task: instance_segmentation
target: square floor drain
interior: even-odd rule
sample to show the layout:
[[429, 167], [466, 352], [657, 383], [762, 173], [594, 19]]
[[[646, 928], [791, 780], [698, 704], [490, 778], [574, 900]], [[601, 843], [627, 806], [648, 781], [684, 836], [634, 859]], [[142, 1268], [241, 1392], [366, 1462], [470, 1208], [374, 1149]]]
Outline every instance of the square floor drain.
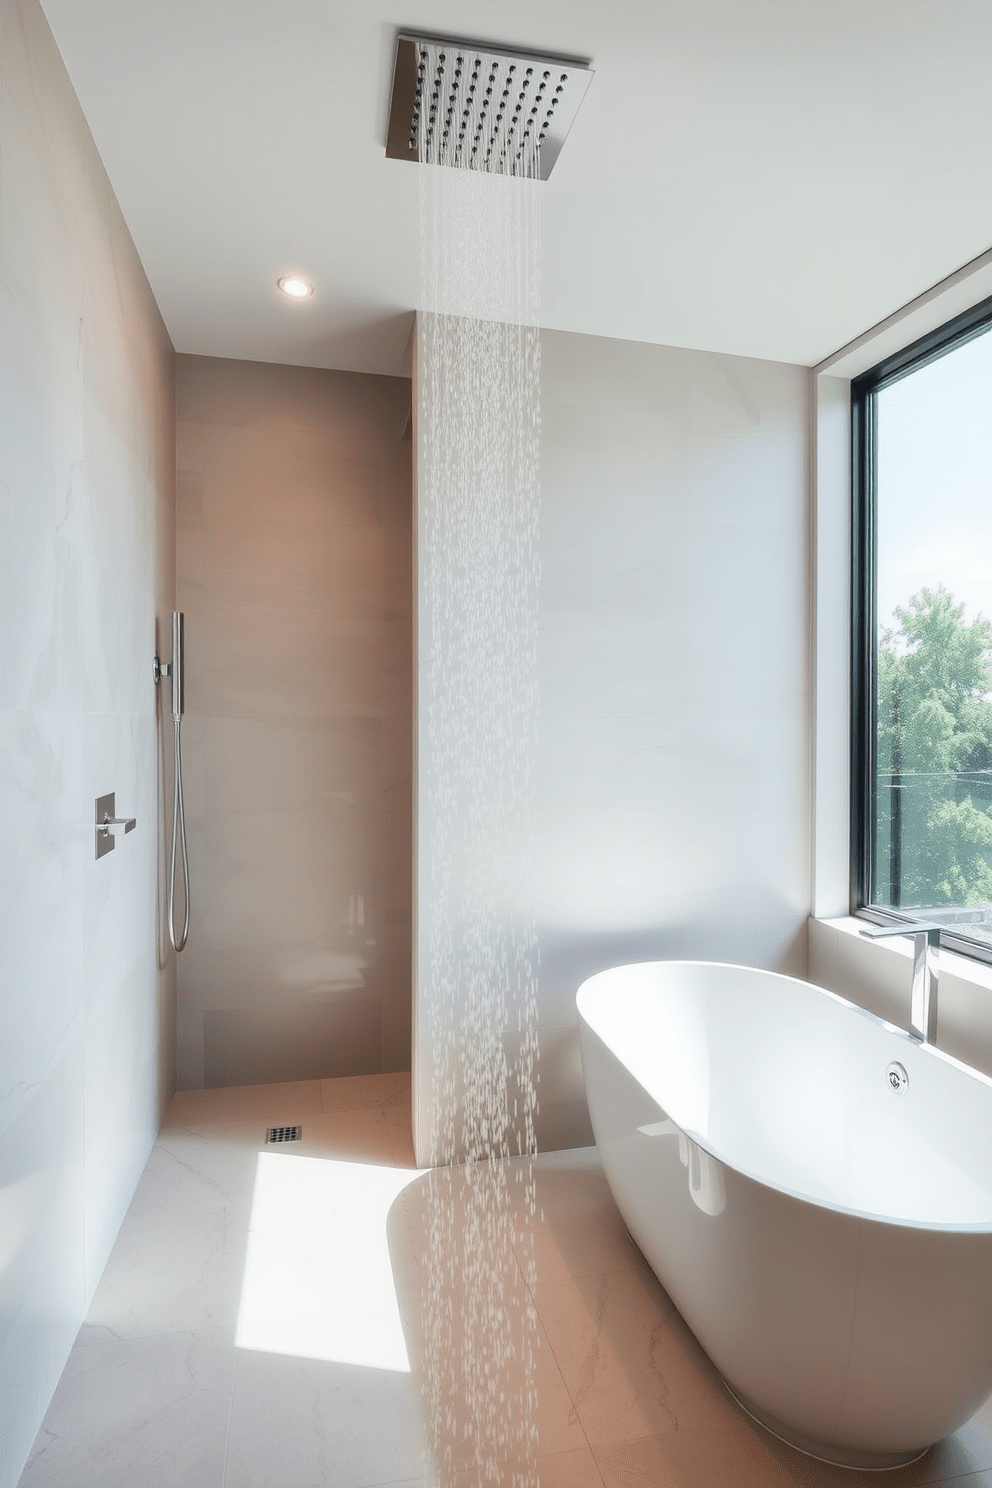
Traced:
[[292, 1126], [278, 1126], [267, 1129], [266, 1138], [266, 1144], [275, 1144], [302, 1140], [302, 1126], [298, 1125]]

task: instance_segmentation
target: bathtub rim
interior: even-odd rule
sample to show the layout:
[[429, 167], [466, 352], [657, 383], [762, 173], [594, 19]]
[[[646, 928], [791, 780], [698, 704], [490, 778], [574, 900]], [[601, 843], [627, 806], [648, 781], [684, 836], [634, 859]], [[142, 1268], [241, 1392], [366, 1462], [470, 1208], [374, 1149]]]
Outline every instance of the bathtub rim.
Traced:
[[[992, 1078], [932, 1044], [922, 1044], [902, 1028], [816, 983], [740, 963], [695, 959], [675, 958], [636, 961], [605, 968], [584, 979], [576, 993], [576, 1006], [580, 1021], [620, 1060], [606, 1038], [588, 1015], [583, 1005], [592, 999], [596, 984], [625, 971], [662, 967], [687, 967], [746, 972], [813, 991], [892, 1034], [908, 1044], [985, 1086], [992, 1100]], [[686, 1137], [725, 1168], [744, 1177], [766, 1190], [833, 1213], [891, 1228], [929, 1231], [937, 1234], [992, 1235], [992, 1220], [960, 1223], [901, 1218], [836, 1203], [777, 1182], [730, 1159], [714, 1144], [691, 1128], [683, 1127], [624, 1064], [628, 1074]]]

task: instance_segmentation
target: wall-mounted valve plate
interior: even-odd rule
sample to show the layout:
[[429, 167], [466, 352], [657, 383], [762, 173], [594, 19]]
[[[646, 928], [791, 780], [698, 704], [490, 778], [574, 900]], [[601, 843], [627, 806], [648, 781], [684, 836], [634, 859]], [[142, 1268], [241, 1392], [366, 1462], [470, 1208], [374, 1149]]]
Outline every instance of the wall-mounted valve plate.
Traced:
[[95, 799], [95, 857], [99, 859], [115, 849], [117, 836], [131, 832], [136, 826], [136, 818], [120, 818], [116, 817], [115, 791]]

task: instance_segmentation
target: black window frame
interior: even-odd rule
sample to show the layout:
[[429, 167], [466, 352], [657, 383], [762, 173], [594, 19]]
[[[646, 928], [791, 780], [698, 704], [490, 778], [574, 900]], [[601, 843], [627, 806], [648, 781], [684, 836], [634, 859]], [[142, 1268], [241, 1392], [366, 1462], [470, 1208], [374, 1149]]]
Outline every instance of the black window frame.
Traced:
[[[851, 753], [851, 914], [880, 923], [910, 922], [913, 917], [895, 909], [870, 903], [869, 890], [873, 882], [877, 728], [876, 723], [877, 596], [875, 590], [877, 547], [876, 508], [877, 434], [877, 393], [992, 329], [992, 300], [991, 296], [939, 326], [858, 376], [851, 383], [852, 541], [852, 645], [851, 668], [852, 708]], [[992, 949], [950, 928], [941, 932], [941, 944], [984, 962], [992, 963]]]

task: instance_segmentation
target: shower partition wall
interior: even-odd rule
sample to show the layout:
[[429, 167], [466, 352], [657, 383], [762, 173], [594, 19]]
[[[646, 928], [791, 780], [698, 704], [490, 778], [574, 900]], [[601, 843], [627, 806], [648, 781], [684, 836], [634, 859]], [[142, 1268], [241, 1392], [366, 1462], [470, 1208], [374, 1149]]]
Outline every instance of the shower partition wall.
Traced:
[[[537, 634], [538, 723], [534, 770], [534, 844], [531, 879], [512, 885], [499, 909], [508, 926], [533, 912], [540, 957], [537, 992], [540, 1074], [537, 1140], [541, 1149], [581, 1145], [591, 1139], [578, 1046], [574, 995], [583, 978], [613, 963], [670, 957], [730, 960], [804, 977], [809, 906], [808, 645], [808, 372], [800, 367], [554, 331], [541, 330], [541, 582]], [[436, 866], [427, 856], [437, 838], [425, 783], [444, 752], [430, 730], [435, 691], [456, 685], [431, 653], [437, 592], [428, 584], [423, 550], [433, 524], [422, 440], [427, 367], [416, 367], [418, 584], [415, 1025], [415, 1138], [419, 1162], [428, 1161], [435, 1114], [431, 1108], [437, 1000], [430, 951]], [[507, 1067], [519, 1060], [520, 1036], [513, 1025], [503, 1031]]]

